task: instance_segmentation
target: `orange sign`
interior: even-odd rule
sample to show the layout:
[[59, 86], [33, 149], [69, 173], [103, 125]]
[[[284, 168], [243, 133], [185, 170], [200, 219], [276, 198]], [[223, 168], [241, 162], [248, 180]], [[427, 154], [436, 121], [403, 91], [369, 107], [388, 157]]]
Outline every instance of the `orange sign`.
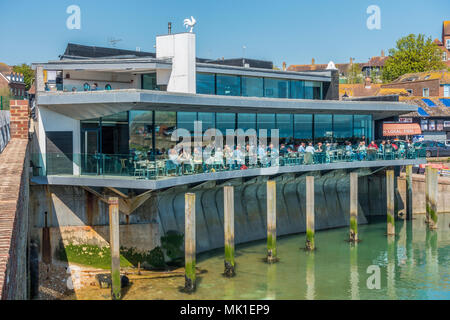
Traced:
[[417, 135], [422, 133], [420, 126], [418, 123], [384, 123], [383, 126], [383, 136], [398, 136], [413, 135]]

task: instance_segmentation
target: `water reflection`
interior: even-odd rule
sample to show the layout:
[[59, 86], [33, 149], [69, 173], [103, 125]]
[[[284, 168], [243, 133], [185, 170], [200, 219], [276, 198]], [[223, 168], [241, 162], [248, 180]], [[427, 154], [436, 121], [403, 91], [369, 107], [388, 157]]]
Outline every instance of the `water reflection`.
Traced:
[[306, 265], [306, 293], [305, 298], [308, 300], [314, 300], [316, 296], [315, 289], [315, 253], [316, 252], [312, 251], [311, 252], [307, 252]]
[[267, 265], [267, 286], [266, 299], [270, 299], [271, 300], [276, 299], [277, 277], [277, 263], [272, 263]]
[[393, 236], [387, 236], [387, 294], [389, 299], [396, 299], [395, 284], [395, 267], [396, 263], [395, 261], [396, 257], [395, 250], [396, 249], [395, 242], [395, 237]]
[[351, 299], [354, 300], [358, 300], [360, 299], [359, 290], [359, 284], [358, 263], [358, 243], [355, 243], [350, 245], [350, 287]]

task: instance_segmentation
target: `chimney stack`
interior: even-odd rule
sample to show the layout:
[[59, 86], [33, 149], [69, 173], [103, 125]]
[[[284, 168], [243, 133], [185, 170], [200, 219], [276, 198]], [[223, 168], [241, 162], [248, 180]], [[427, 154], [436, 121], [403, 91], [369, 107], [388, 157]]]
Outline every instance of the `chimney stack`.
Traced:
[[385, 57], [385, 55], [384, 50], [381, 50], [381, 57]]
[[315, 59], [313, 57], [311, 63], [313, 66], [315, 63]]
[[282, 70], [285, 71], [286, 71], [286, 62], [283, 62], [282, 66]]
[[168, 22], [168, 34], [171, 34], [171, 22]]

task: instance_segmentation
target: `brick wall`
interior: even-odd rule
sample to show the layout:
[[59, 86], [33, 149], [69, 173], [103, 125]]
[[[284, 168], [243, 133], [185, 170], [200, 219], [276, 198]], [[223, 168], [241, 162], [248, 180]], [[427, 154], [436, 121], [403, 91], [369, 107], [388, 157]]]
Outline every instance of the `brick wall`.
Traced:
[[29, 123], [29, 105], [27, 100], [10, 100], [10, 121], [11, 139], [17, 138], [18, 139], [28, 139]]
[[431, 80], [413, 81], [407, 82], [395, 83], [385, 84], [380, 87], [383, 88], [400, 88], [408, 90], [408, 89], [413, 90], [412, 96], [423, 97], [423, 88], [429, 88], [429, 97], [436, 96], [440, 95], [440, 79], [433, 79]]

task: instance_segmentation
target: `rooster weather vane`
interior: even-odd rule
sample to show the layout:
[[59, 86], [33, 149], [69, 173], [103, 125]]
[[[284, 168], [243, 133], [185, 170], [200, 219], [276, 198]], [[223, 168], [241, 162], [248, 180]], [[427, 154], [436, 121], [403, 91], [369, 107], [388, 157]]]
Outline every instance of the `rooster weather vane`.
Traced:
[[185, 19], [184, 21], [184, 25], [186, 29], [190, 27], [190, 31], [189, 32], [193, 33], [193, 29], [196, 23], [196, 21], [192, 15], [191, 18], [192, 19]]

